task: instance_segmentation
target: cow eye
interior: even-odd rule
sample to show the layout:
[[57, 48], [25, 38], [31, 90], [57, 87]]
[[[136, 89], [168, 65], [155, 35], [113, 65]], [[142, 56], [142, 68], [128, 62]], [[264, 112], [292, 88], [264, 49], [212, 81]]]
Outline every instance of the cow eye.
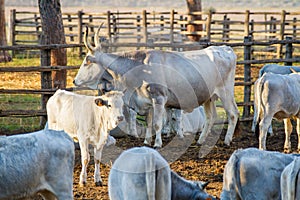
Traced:
[[86, 66], [87, 66], [91, 64], [91, 61], [88, 59], [86, 59], [85, 67]]

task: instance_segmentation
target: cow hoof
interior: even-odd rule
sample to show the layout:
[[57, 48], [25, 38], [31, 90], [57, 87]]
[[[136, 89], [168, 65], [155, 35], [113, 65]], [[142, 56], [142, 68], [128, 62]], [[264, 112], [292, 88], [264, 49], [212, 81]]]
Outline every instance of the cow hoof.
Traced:
[[79, 183], [80, 188], [81, 187], [85, 187], [86, 183], [87, 182], [81, 182], [83, 183]]
[[205, 140], [201, 139], [200, 138], [197, 142], [197, 145], [202, 145], [203, 144]]
[[154, 146], [153, 148], [157, 150], [161, 149], [161, 147], [159, 146]]
[[284, 148], [284, 153], [288, 153], [286, 154], [291, 153], [291, 150], [288, 148]]
[[230, 146], [231, 140], [229, 139], [225, 139], [224, 143], [226, 144], [224, 145]]
[[96, 183], [95, 181], [95, 186], [100, 187], [104, 186], [103, 185], [102, 181], [97, 181]]

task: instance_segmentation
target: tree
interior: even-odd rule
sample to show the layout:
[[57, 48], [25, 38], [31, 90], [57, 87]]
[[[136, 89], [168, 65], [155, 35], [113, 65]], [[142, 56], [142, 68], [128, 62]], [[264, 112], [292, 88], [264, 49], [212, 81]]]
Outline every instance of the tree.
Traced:
[[[38, 0], [39, 9], [42, 23], [42, 29], [41, 44], [66, 44], [62, 17], [60, 0]], [[51, 50], [51, 66], [67, 66], [67, 56], [66, 49]], [[52, 88], [66, 88], [66, 74], [67, 74], [66, 70], [62, 70], [58, 71], [52, 72]]]
[[[7, 44], [6, 32], [5, 15], [5, 0], [0, 0], [0, 46], [6, 46]], [[3, 51], [1, 52], [0, 53], [0, 62], [4, 62], [11, 61], [11, 57], [6, 53], [8, 52]]]
[[[188, 10], [189, 13], [194, 12], [201, 12], [202, 10], [201, 0], [186, 0], [187, 4]], [[202, 25], [198, 24], [188, 24], [187, 27], [187, 31], [190, 32], [202, 31], [203, 29]], [[199, 41], [201, 37], [200, 35], [191, 34], [187, 37], [192, 41]], [[189, 20], [191, 21], [196, 20], [200, 20], [202, 19], [201, 15], [190, 15]]]

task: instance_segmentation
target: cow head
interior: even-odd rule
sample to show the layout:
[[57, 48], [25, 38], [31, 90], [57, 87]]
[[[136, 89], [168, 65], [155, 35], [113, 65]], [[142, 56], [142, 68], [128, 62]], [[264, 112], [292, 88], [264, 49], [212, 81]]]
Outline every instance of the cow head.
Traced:
[[[101, 44], [99, 41], [99, 34], [100, 30], [103, 25], [103, 22], [95, 34], [94, 40], [95, 46], [94, 48], [90, 43], [88, 39], [88, 27], [86, 27], [86, 30], [84, 34], [84, 44], [88, 51], [86, 56], [83, 61], [77, 74], [73, 82], [75, 86], [86, 86], [92, 89], [100, 89], [108, 90], [107, 88], [107, 84], [112, 78], [106, 71], [104, 67], [96, 61], [101, 57], [102, 53], [103, 55]], [[109, 90], [111, 89], [110, 87]], [[99, 87], [100, 84], [100, 88]]]
[[108, 122], [107, 120], [108, 125], [108, 129], [111, 130], [115, 128], [118, 124], [124, 120], [123, 109], [124, 104], [123, 101], [122, 96], [123, 98], [123, 93], [119, 91], [109, 91], [111, 92], [107, 92], [106, 94], [96, 98], [95, 101], [96, 105], [102, 108], [104, 107], [104, 115], [108, 117]]

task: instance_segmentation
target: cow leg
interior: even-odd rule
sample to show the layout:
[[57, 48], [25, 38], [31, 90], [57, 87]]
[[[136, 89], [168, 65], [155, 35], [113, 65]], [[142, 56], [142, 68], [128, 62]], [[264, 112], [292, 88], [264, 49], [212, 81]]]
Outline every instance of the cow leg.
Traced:
[[292, 126], [291, 122], [289, 118], [287, 118], [282, 121], [284, 121], [285, 129], [285, 136], [284, 151], [286, 153], [290, 153], [291, 151], [291, 147], [290, 136], [292, 132]]
[[199, 144], [203, 144], [206, 138], [211, 131], [211, 129], [215, 120], [217, 115], [216, 111], [216, 107], [213, 100], [209, 99], [211, 100], [209, 100], [203, 104], [204, 110], [205, 110], [206, 118], [205, 124], [202, 133], [201, 133], [197, 142]]
[[82, 169], [80, 175], [79, 184], [81, 187], [85, 185], [86, 184], [87, 174], [87, 167], [90, 160], [90, 157], [88, 149], [88, 144], [87, 140], [82, 138], [77, 138], [79, 139], [79, 143], [81, 151], [81, 157]]
[[271, 125], [272, 119], [271, 115], [267, 116], [263, 117], [264, 118], [260, 121], [259, 126], [260, 130], [259, 137], [259, 149], [262, 150], [266, 150], [266, 144], [267, 132], [270, 125]]
[[175, 109], [174, 112], [175, 116], [175, 120], [174, 127], [176, 134], [181, 138], [185, 137], [184, 136], [183, 130], [182, 115], [182, 110], [178, 109]]
[[165, 112], [165, 108], [166, 98], [165, 98], [161, 96], [160, 97], [154, 98], [152, 100], [153, 104], [153, 128], [155, 132], [156, 137], [155, 140], [154, 148], [161, 148], [162, 146], [161, 130], [162, 128], [163, 117], [166, 111]]
[[222, 102], [224, 108], [226, 112], [228, 119], [228, 127], [224, 142], [226, 145], [230, 145], [237, 123], [239, 115], [239, 112], [233, 96], [230, 95], [232, 94], [228, 92], [222, 93], [220, 93], [220, 98]]
[[166, 115], [165, 115], [163, 123], [163, 127], [161, 133], [167, 135], [167, 137], [170, 137], [170, 135], [172, 127], [171, 128], [172, 124], [171, 122], [172, 120], [172, 114], [173, 110], [170, 108], [169, 107], [166, 111]]
[[297, 119], [297, 124], [296, 129], [298, 137], [298, 154], [300, 151], [300, 120], [298, 117]]
[[145, 138], [144, 143], [145, 144], [150, 146], [151, 145], [152, 137], [152, 123], [153, 109], [150, 109], [146, 117], [147, 125]]
[[136, 120], [137, 114], [133, 109], [129, 108], [129, 121], [130, 119], [129, 124], [129, 134], [133, 136], [138, 138], [139, 137], [137, 133], [137, 129], [136, 127], [137, 125]]
[[94, 149], [94, 160], [95, 166], [94, 177], [94, 181], [96, 186], [102, 186], [103, 184], [101, 177], [100, 170], [100, 163], [102, 154], [103, 146], [103, 144], [99, 149], [95, 148]]

